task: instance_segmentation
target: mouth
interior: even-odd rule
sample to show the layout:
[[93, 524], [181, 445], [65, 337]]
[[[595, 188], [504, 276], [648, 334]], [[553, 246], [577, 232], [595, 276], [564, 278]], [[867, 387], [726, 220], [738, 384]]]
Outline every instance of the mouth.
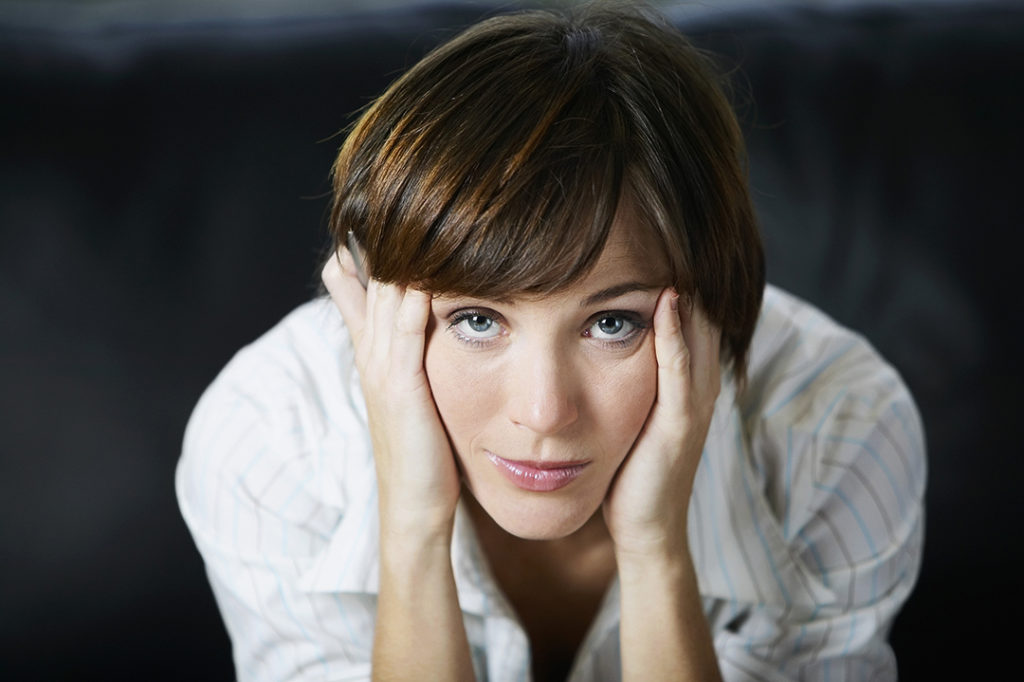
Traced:
[[487, 457], [508, 480], [519, 488], [533, 492], [551, 492], [567, 486], [577, 478], [589, 463], [588, 461], [579, 462], [516, 461], [503, 458], [486, 450]]

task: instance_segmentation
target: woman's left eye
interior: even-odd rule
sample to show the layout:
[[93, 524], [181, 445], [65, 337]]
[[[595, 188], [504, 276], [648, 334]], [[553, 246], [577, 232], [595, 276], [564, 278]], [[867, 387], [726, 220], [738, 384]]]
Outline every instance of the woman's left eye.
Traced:
[[622, 341], [629, 338], [643, 327], [638, 322], [625, 316], [616, 314], [602, 314], [594, 320], [592, 324], [586, 330], [585, 335], [598, 340], [609, 341]]

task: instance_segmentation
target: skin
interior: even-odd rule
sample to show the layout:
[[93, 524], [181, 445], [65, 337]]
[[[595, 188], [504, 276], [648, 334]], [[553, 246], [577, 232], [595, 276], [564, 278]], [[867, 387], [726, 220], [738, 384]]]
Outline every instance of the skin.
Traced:
[[[501, 302], [442, 297], [433, 298], [425, 364], [426, 374], [466, 486], [487, 515], [508, 533], [519, 538], [557, 541], [578, 531], [605, 500], [612, 480], [644, 424], [656, 397], [657, 383], [652, 322], [668, 271], [644, 267], [643, 250], [629, 241], [624, 230], [616, 229], [596, 266], [583, 280], [559, 294]], [[488, 456], [488, 452], [515, 461], [586, 462], [582, 475], [562, 489], [543, 493], [523, 490], [507, 480]]]
[[[581, 630], [552, 648], [569, 648], [569, 660], [611, 574], [617, 569], [621, 585], [623, 679], [719, 679], [686, 542], [687, 503], [719, 389], [719, 334], [697, 306], [680, 305], [663, 265], [652, 267], [653, 244], [632, 238], [628, 214], [618, 218], [598, 264], [574, 286], [555, 295], [497, 301], [441, 297], [372, 280], [364, 293], [346, 250], [326, 266], [322, 276], [351, 333], [365, 396], [378, 478], [381, 525], [381, 580], [373, 670], [377, 679], [473, 679], [450, 561], [452, 524], [459, 496], [465, 494], [484, 548], [494, 567], [511, 557], [538, 577], [538, 588], [517, 599], [517, 584], [495, 573], [521, 615], [530, 613], [529, 594], [570, 583], [590, 586], [574, 604], [584, 624], [566, 622], [564, 630]], [[487, 453], [514, 460], [587, 462], [582, 474], [564, 489], [541, 493], [521, 490], [502, 476]], [[544, 629], [522, 617], [536, 653], [549, 651], [535, 636]], [[541, 600], [564, 597], [555, 588]]]

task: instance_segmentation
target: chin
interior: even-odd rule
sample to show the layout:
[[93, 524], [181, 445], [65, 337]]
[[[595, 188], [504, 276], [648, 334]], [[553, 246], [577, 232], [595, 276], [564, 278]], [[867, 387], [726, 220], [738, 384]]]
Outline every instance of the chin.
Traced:
[[524, 493], [525, 499], [506, 499], [496, 500], [477, 497], [479, 504], [495, 523], [506, 532], [521, 539], [530, 540], [556, 540], [570, 536], [581, 528], [599, 511], [602, 497], [593, 502], [576, 499], [570, 495], [552, 495], [544, 493]]

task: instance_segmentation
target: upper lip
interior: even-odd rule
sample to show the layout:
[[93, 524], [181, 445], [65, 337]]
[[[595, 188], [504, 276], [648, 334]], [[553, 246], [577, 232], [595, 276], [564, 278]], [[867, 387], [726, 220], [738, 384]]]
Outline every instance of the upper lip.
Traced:
[[559, 461], [549, 460], [515, 460], [500, 456], [495, 453], [491, 452], [491, 455], [505, 461], [519, 466], [538, 469], [551, 469], [566, 468], [580, 466], [587, 464], [590, 460], [563, 460]]

